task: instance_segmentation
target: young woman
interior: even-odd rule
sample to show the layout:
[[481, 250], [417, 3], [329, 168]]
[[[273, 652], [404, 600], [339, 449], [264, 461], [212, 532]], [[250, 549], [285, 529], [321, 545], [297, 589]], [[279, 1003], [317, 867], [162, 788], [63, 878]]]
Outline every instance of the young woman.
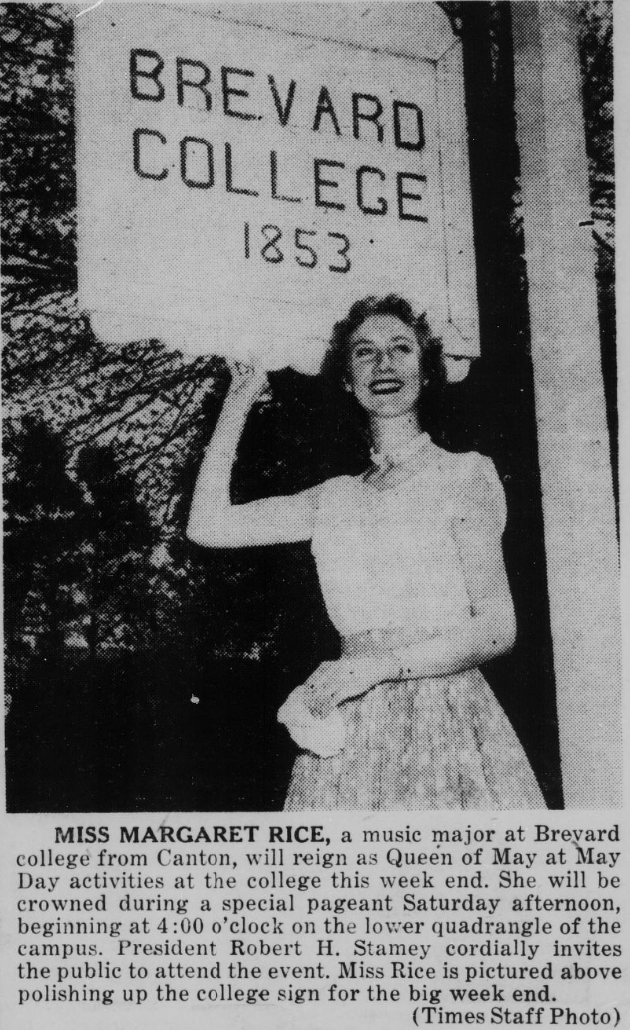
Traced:
[[421, 428], [423, 390], [438, 368], [425, 317], [416, 318], [408, 302], [393, 295], [359, 301], [334, 331], [326, 366], [337, 369], [366, 419], [372, 443], [371, 465], [362, 476], [339, 476], [298, 494], [233, 505], [230, 499], [231, 472], [238, 442], [250, 407], [267, 385], [264, 374], [237, 368], [195, 487], [188, 530], [191, 540], [212, 547], [237, 547], [310, 540], [328, 612], [342, 639], [341, 659], [323, 663], [289, 698], [278, 715], [303, 749], [295, 762], [286, 809], [484, 809], [545, 807], [542, 795], [517, 737], [477, 666], [511, 649], [516, 636], [514, 612], [501, 551], [506, 501], [493, 462], [477, 453], [452, 454], [436, 446]]

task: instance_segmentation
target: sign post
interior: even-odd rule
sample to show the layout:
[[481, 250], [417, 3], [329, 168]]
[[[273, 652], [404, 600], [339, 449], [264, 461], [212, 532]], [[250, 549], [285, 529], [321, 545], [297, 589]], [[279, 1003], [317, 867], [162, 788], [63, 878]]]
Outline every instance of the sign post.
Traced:
[[517, 131], [520, 152], [525, 248], [529, 288], [531, 333], [550, 608], [564, 793], [566, 807], [599, 808], [618, 805], [621, 779], [621, 698], [619, 596], [615, 519], [600, 349], [594, 260], [577, 36], [577, 9], [572, 3], [519, 2], [513, 5]]

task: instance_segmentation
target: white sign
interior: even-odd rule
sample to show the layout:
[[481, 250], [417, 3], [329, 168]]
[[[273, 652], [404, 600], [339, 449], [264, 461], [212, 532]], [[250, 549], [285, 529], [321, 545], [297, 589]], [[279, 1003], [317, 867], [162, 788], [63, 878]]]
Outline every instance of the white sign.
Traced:
[[427, 313], [450, 354], [477, 354], [477, 315], [460, 47], [456, 40], [441, 59], [409, 57], [283, 30], [233, 22], [217, 11], [131, 4], [102, 5], [78, 20], [78, 143], [80, 300], [99, 336], [113, 344], [151, 336], [187, 352], [248, 356], [270, 368], [288, 364], [314, 371], [333, 326], [354, 301], [368, 294], [398, 292]]

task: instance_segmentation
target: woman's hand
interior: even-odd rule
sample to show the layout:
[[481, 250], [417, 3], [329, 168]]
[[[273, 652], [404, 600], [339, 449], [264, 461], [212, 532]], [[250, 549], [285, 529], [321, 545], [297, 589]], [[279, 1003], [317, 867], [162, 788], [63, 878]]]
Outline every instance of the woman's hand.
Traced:
[[324, 719], [338, 705], [345, 701], [363, 695], [383, 679], [378, 661], [371, 659], [343, 659], [323, 662], [315, 671], [303, 687], [306, 703], [312, 714]]
[[231, 382], [225, 402], [231, 407], [249, 410], [254, 403], [270, 386], [265, 372], [243, 363], [234, 361], [229, 363], [231, 375]]

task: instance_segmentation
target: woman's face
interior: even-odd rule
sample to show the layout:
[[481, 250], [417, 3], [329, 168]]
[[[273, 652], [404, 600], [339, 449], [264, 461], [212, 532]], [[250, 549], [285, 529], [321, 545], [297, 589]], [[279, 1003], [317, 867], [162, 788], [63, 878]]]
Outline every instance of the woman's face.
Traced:
[[406, 414], [415, 409], [421, 391], [421, 350], [414, 330], [394, 315], [375, 315], [367, 318], [354, 332], [350, 338], [348, 372], [350, 385], [357, 400], [368, 413], [383, 417], [394, 417]]

